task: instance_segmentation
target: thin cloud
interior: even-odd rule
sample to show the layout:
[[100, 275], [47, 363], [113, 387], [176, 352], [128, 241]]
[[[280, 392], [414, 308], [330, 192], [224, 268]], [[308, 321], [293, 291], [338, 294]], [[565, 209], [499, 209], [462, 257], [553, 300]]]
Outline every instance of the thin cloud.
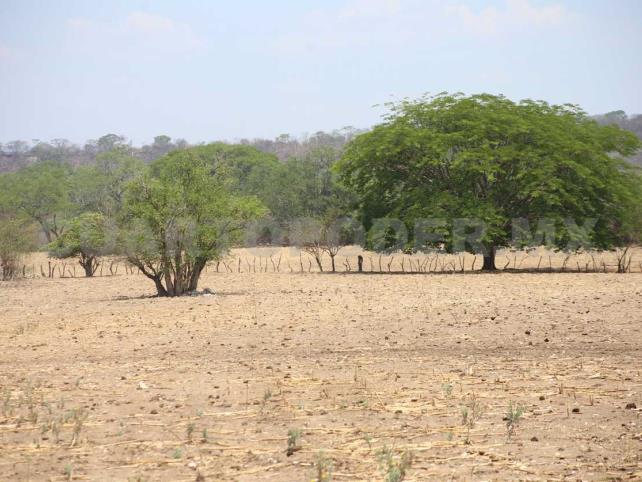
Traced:
[[561, 26], [573, 17], [573, 13], [560, 4], [550, 4], [540, 5], [528, 0], [507, 0], [479, 9], [471, 6], [470, 2], [456, 1], [446, 2], [434, 0], [349, 0], [336, 8], [320, 8], [310, 11], [294, 23], [297, 27], [281, 32], [269, 45], [274, 53], [285, 55], [296, 55], [327, 52], [332, 53], [340, 49], [371, 48], [392, 49], [443, 41], [448, 41], [454, 34], [497, 34]]
[[142, 12], [133, 12], [126, 17], [125, 24], [130, 28], [145, 33], [171, 33], [175, 32], [179, 29], [176, 23], [172, 19], [158, 15]]
[[153, 37], [161, 37], [179, 45], [190, 49], [194, 49], [200, 47], [204, 44], [203, 40], [198, 36], [188, 24], [176, 21], [170, 18], [155, 14], [137, 11], [129, 14], [125, 20], [125, 27], [131, 31], [138, 34], [149, 35]]
[[68, 19], [66, 23], [68, 28], [76, 35], [82, 36], [87, 42], [100, 44], [106, 47], [118, 47], [126, 43], [126, 50], [140, 49], [144, 54], [181, 53], [195, 50], [201, 48], [206, 43], [193, 30], [190, 25], [159, 15], [146, 12], [134, 11], [123, 18], [107, 22], [101, 22], [86, 18], [76, 17]]
[[503, 7], [489, 6], [477, 11], [464, 4], [450, 5], [447, 10], [451, 17], [460, 20], [467, 30], [475, 33], [488, 34], [500, 33], [504, 31], [511, 31], [517, 28], [556, 26], [571, 18], [571, 13], [567, 8], [560, 4], [543, 5], [539, 6], [533, 4], [528, 0], [505, 0]]
[[18, 49], [9, 47], [6, 45], [0, 44], [0, 62], [7, 63], [14, 61], [20, 58]]
[[338, 10], [338, 18], [343, 19], [368, 18], [376, 18], [393, 16], [400, 12], [401, 4], [401, 0], [351, 0]]
[[97, 22], [93, 22], [89, 19], [80, 17], [74, 17], [66, 20], [66, 24], [68, 28], [77, 31], [87, 31], [97, 26]]
[[349, 0], [337, 8], [319, 8], [309, 11], [296, 22], [297, 28], [283, 31], [270, 41], [269, 46], [274, 53], [288, 55], [296, 55], [334, 51], [346, 48], [368, 48], [376, 46], [385, 48], [406, 43], [414, 32], [418, 30], [418, 26], [408, 29], [406, 25], [413, 22], [407, 3], [400, 0]]

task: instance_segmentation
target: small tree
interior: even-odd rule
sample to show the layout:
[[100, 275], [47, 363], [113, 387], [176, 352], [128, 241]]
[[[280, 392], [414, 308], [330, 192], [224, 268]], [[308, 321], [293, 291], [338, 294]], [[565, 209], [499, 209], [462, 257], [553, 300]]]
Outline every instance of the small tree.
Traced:
[[625, 204], [631, 209], [624, 209], [621, 218], [618, 222], [617, 228], [621, 233], [621, 241], [615, 251], [615, 255], [617, 260], [617, 273], [625, 273], [629, 271], [633, 256], [631, 252], [631, 248], [642, 243], [642, 179], [638, 176], [632, 176], [627, 178], [629, 185], [627, 191], [630, 197]]
[[330, 258], [332, 272], [336, 272], [335, 258], [342, 248], [351, 244], [360, 244], [363, 240], [363, 235], [358, 224], [350, 218], [341, 216], [341, 210], [330, 208], [323, 216], [312, 218], [300, 218], [290, 224], [290, 238], [300, 249], [314, 258], [320, 271], [323, 272], [322, 259], [325, 252]]
[[3, 281], [11, 280], [18, 274], [20, 261], [23, 255], [32, 250], [35, 246], [35, 235], [33, 227], [22, 220], [13, 218], [6, 216], [0, 217], [0, 276]]
[[289, 224], [289, 237], [292, 243], [311, 256], [315, 261], [320, 271], [324, 271], [322, 263], [323, 253], [325, 252], [324, 235], [324, 228], [322, 222], [316, 218], [309, 217], [296, 219]]
[[107, 253], [108, 249], [107, 237], [107, 228], [105, 219], [102, 214], [96, 213], [84, 213], [71, 221], [67, 230], [53, 242], [49, 244], [49, 252], [50, 256], [61, 259], [77, 257], [79, 264], [83, 267], [86, 277], [92, 277], [95, 273], [99, 265], [99, 257]]
[[47, 241], [51, 242], [63, 233], [65, 228], [65, 216], [70, 208], [69, 195], [69, 166], [50, 161], [45, 161], [28, 166], [17, 172], [6, 175], [5, 181], [8, 186], [6, 196], [10, 203], [10, 209], [38, 223], [46, 237]]
[[199, 279], [207, 262], [222, 257], [231, 246], [239, 239], [246, 222], [265, 213], [265, 209], [259, 201], [252, 197], [244, 197], [231, 195], [224, 182], [208, 160], [189, 149], [173, 152], [153, 162], [143, 176], [131, 182], [126, 192], [124, 207], [124, 248], [128, 261], [154, 282], [159, 296], [181, 296], [197, 289]]

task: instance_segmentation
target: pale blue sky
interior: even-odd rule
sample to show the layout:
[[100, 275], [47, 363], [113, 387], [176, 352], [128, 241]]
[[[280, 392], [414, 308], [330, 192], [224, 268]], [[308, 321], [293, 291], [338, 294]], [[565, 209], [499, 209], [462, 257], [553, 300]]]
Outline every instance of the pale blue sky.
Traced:
[[294, 0], [180, 1], [0, 0], [0, 142], [64, 137], [78, 142], [112, 132], [126, 135], [138, 144], [150, 141], [155, 134], [166, 134], [193, 142], [250, 137], [272, 137], [282, 133], [300, 134], [349, 126], [367, 127], [377, 122], [382, 111], [372, 105], [427, 92], [453, 91], [502, 93], [513, 99], [534, 98], [559, 103], [577, 103], [593, 114], [622, 108], [630, 113], [642, 113], [642, 0], [505, 0], [485, 1], [449, 0], [342, 0], [316, 1]]

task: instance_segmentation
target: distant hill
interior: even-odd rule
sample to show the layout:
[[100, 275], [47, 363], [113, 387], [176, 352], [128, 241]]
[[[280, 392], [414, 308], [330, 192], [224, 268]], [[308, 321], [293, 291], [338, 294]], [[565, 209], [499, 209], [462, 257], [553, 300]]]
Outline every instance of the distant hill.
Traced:
[[[629, 116], [623, 111], [619, 110], [600, 115], [594, 116], [594, 119], [601, 124], [615, 124], [636, 134], [642, 140], [642, 114]], [[630, 160], [635, 164], [642, 166], [642, 150], [636, 155]]]
[[[173, 140], [167, 135], [156, 136], [151, 144], [140, 147], [133, 146], [130, 141], [123, 136], [114, 134], [108, 134], [96, 140], [87, 141], [84, 145], [77, 145], [65, 139], [55, 139], [48, 142], [41, 141], [29, 142], [17, 140], [4, 144], [0, 143], [0, 173], [15, 171], [39, 161], [48, 160], [63, 162], [76, 166], [95, 163], [98, 155], [116, 148], [123, 149], [131, 155], [144, 161], [149, 162], [174, 150], [191, 146], [183, 139]], [[350, 127], [346, 127], [330, 132], [319, 131], [311, 135], [306, 135], [299, 138], [285, 134], [273, 139], [241, 139], [238, 143], [251, 146], [261, 151], [276, 155], [281, 161], [294, 157], [304, 157], [312, 150], [322, 148], [332, 148], [336, 155], [340, 153], [344, 145], [355, 136], [364, 131]]]
[[[169, 136], [163, 135], [156, 136], [151, 144], [135, 147], [122, 135], [108, 134], [96, 140], [90, 140], [81, 146], [64, 139], [54, 139], [48, 142], [38, 141], [28, 142], [17, 140], [0, 144], [0, 173], [14, 171], [40, 160], [53, 160], [68, 163], [75, 166], [94, 163], [97, 155], [115, 148], [126, 149], [131, 155], [139, 158], [146, 162], [153, 160], [173, 150], [191, 146], [183, 139], [172, 140]], [[294, 157], [303, 157], [312, 150], [323, 147], [332, 148], [338, 155], [346, 144], [355, 136], [366, 131], [349, 127], [329, 132], [318, 132], [298, 138], [285, 134], [273, 139], [241, 139], [238, 143], [252, 146], [261, 151], [273, 154], [282, 160]], [[629, 116], [623, 111], [615, 111], [592, 117], [601, 124], [615, 124], [634, 133], [642, 140], [642, 115]], [[632, 163], [642, 166], [642, 151], [631, 159]]]

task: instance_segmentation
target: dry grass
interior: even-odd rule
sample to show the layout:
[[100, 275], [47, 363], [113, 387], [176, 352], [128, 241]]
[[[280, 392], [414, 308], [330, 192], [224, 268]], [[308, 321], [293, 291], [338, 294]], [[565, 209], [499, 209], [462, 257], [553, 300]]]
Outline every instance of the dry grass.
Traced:
[[[619, 262], [625, 267], [628, 273], [642, 273], [642, 247], [625, 250], [609, 251], [593, 251], [574, 253], [557, 252], [540, 248], [526, 252], [522, 251], [501, 250], [497, 252], [496, 263], [498, 269], [506, 272], [561, 273], [602, 273], [617, 272]], [[438, 253], [409, 255], [401, 253], [381, 254], [364, 251], [358, 246], [349, 246], [341, 249], [335, 260], [337, 273], [357, 273], [357, 256], [363, 255], [363, 272], [370, 273], [443, 274], [480, 272], [483, 260], [482, 256], [467, 253], [451, 254]], [[259, 247], [244, 249], [235, 249], [226, 258], [208, 265], [207, 270], [219, 273], [311, 273], [321, 271], [313, 254], [290, 247], [284, 248]], [[19, 279], [83, 277], [83, 272], [75, 259], [60, 260], [48, 259], [45, 254], [38, 254], [25, 258], [18, 268], [15, 276]], [[135, 274], [138, 270], [120, 258], [102, 258], [95, 275], [99, 277]], [[325, 273], [331, 272], [331, 260], [327, 254], [321, 253], [321, 264]]]
[[[642, 274], [582, 273], [416, 276], [377, 275], [330, 276], [290, 273], [286, 265], [299, 257], [282, 258], [281, 273], [263, 272], [217, 272], [210, 267], [200, 287], [213, 289], [216, 295], [173, 299], [152, 299], [152, 284], [139, 275], [125, 274], [95, 278], [29, 279], [0, 284], [3, 351], [0, 361], [0, 480], [312, 480], [331, 471], [332, 480], [382, 480], [404, 464], [404, 480], [593, 479], [642, 478], [642, 432], [639, 408], [642, 404]], [[524, 409], [508, 439], [506, 414], [510, 403]], [[289, 429], [301, 430], [288, 457]], [[412, 454], [411, 463], [403, 462], [403, 454]]]

